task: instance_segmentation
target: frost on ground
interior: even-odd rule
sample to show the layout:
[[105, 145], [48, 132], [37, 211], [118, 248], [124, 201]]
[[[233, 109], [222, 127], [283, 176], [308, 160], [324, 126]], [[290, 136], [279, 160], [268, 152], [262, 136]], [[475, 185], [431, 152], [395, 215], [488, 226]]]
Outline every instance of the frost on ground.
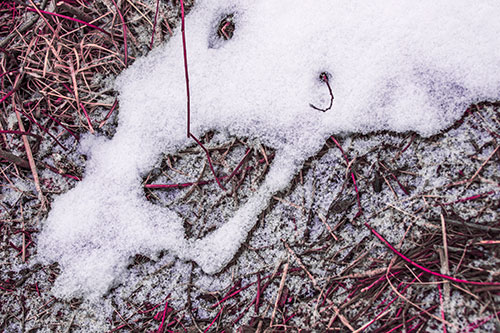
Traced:
[[[179, 258], [196, 262], [204, 272], [212, 274], [221, 271], [234, 257], [274, 195], [286, 188], [307, 159], [317, 153], [332, 133], [365, 133], [378, 130], [414, 131], [428, 137], [451, 125], [472, 102], [500, 99], [500, 22], [496, 19], [500, 13], [496, 0], [471, 4], [466, 1], [383, 1], [373, 4], [357, 1], [316, 1], [313, 6], [304, 1], [199, 1], [186, 21], [192, 105], [191, 131], [200, 137], [210, 131], [217, 131], [222, 138], [241, 138], [247, 146], [264, 148], [274, 153], [269, 169], [255, 188], [250, 189], [242, 204], [223, 216], [207, 218], [205, 222], [214, 226], [195, 235], [188, 232], [191, 221], [182, 218], [182, 212], [147, 200], [144, 189], [145, 176], [164, 158], [192, 145], [186, 136], [185, 85], [180, 31], [169, 42], [138, 61], [116, 81], [120, 96], [119, 126], [112, 140], [89, 136], [80, 148], [90, 156], [83, 180], [72, 190], [56, 199], [39, 238], [39, 258], [45, 262], [59, 262], [62, 272], [56, 281], [55, 294], [67, 298], [75, 296], [99, 297], [123, 277], [130, 258], [139, 252], [151, 257], [164, 249]], [[231, 14], [235, 23], [234, 37], [224, 42], [216, 33], [220, 20]], [[314, 109], [310, 104], [323, 108], [331, 102], [323, 72], [333, 90], [335, 98], [331, 109], [325, 112]], [[231, 173], [239, 159], [216, 170], [222, 175]], [[341, 185], [336, 183], [322, 189], [336, 193]], [[366, 237], [369, 231], [352, 236], [346, 229], [346, 237]], [[198, 175], [189, 174], [189, 182]]]
[[[347, 165], [343, 154], [330, 137], [321, 150], [304, 164], [287, 189], [274, 195], [236, 256], [226, 269], [214, 275], [205, 274], [196, 264], [178, 259], [167, 251], [160, 252], [158, 256], [146, 253], [135, 255], [129, 260], [121, 282], [117, 284], [97, 302], [79, 299], [57, 300], [49, 290], [60, 271], [53, 265], [32, 268], [31, 272], [17, 271], [16, 279], [23, 282], [31, 296], [27, 310], [12, 300], [7, 307], [14, 314], [26, 313], [26, 328], [70, 328], [75, 331], [100, 332], [117, 329], [143, 332], [159, 329], [165, 312], [165, 327], [171, 331], [196, 331], [196, 324], [203, 332], [218, 315], [212, 329], [231, 331], [239, 327], [245, 332], [254, 332], [258, 326], [269, 327], [274, 313], [275, 330], [285, 325], [293, 330], [302, 327], [324, 332], [328, 327], [345, 332], [344, 320], [357, 329], [376, 319], [366, 331], [399, 331], [404, 323], [408, 329], [421, 328], [425, 331], [442, 330], [441, 323], [435, 317], [441, 318], [440, 285], [448, 331], [467, 332], [478, 325], [483, 332], [496, 332], [494, 316], [500, 298], [485, 286], [451, 285], [406, 264], [376, 239], [362, 223], [367, 221], [407, 256], [435, 271], [440, 271], [443, 242], [440, 215], [445, 217], [450, 275], [485, 282], [498, 279], [498, 251], [494, 245], [481, 244], [483, 240], [496, 239], [500, 233], [498, 221], [499, 185], [497, 133], [500, 129], [499, 105], [469, 110], [463, 120], [441, 135], [425, 139], [411, 133], [400, 135], [385, 132], [366, 135], [334, 136], [351, 163]], [[147, 200], [156, 206], [163, 206], [173, 210], [183, 218], [186, 234], [193, 238], [201, 237], [218, 225], [258, 187], [267, 168], [265, 157], [272, 163], [275, 152], [264, 146], [252, 146], [246, 141], [210, 133], [203, 142], [211, 149], [215, 165], [238, 164], [248, 151], [242, 147], [251, 147], [246, 161], [226, 187], [231, 195], [224, 195], [206, 170], [196, 187], [188, 183], [198, 180], [206, 162], [203, 152], [196, 145], [164, 157], [144, 177], [145, 181], [179, 186], [161, 189], [153, 188], [145, 190]], [[363, 215], [355, 219], [358, 209], [357, 198], [350, 174], [355, 173]], [[23, 295], [14, 285], [1, 284], [6, 288]], [[8, 329], [19, 332], [19, 325], [11, 324]], [[403, 296], [406, 301], [394, 292], [389, 283]], [[407, 299], [421, 308], [409, 305]]]

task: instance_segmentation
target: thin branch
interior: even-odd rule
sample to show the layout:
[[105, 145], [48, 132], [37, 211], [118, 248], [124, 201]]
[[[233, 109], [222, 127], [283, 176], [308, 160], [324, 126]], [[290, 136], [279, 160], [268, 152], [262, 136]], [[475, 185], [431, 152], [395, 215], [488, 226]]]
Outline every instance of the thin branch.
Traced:
[[397, 250], [385, 239], [367, 223], [365, 223], [365, 226], [380, 240], [396, 254], [401, 258], [409, 263], [414, 266], [430, 274], [458, 283], [462, 283], [475, 285], [479, 285], [483, 286], [488, 285], [500, 286], [500, 283], [496, 282], [481, 282], [459, 279], [446, 275], [440, 273], [434, 272], [427, 268], [418, 264], [407, 257]]

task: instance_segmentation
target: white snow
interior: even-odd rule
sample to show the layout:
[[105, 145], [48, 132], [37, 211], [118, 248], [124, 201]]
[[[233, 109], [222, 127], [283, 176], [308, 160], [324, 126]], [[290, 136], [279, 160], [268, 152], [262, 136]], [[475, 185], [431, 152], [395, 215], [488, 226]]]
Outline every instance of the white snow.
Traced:
[[[179, 29], [170, 41], [136, 62], [120, 76], [116, 83], [120, 96], [119, 126], [113, 139], [88, 137], [81, 148], [91, 155], [84, 179], [72, 190], [56, 199], [39, 238], [39, 255], [41, 260], [59, 262], [63, 270], [56, 283], [56, 294], [63, 297], [82, 296], [99, 297], [122, 275], [130, 257], [137, 253], [151, 254], [165, 249], [185, 260], [194, 260], [207, 273], [217, 273], [231, 260], [273, 193], [284, 188], [306, 159], [320, 149], [327, 137], [334, 133], [367, 132], [384, 129], [399, 131], [411, 130], [427, 136], [439, 132], [460, 117], [470, 103], [488, 99], [497, 101], [500, 97], [500, 9], [497, 0], [472, 1], [458, 0], [425, 0], [333, 1], [257, 0], [253, 1], [199, 0], [187, 18], [186, 24], [192, 104], [192, 132], [199, 137], [208, 130], [216, 130], [231, 136], [252, 138], [276, 150], [276, 156], [262, 185], [224, 226], [200, 240], [186, 239], [181, 218], [168, 209], [155, 206], [145, 199], [141, 177], [160, 160], [162, 154], [172, 153], [193, 143], [186, 135], [186, 99], [181, 35]], [[226, 42], [215, 34], [220, 20], [229, 14], [234, 14], [235, 36]], [[335, 97], [332, 109], [326, 112], [315, 111], [309, 104], [325, 108], [330, 101], [327, 85], [318, 78], [322, 72], [328, 72]]]

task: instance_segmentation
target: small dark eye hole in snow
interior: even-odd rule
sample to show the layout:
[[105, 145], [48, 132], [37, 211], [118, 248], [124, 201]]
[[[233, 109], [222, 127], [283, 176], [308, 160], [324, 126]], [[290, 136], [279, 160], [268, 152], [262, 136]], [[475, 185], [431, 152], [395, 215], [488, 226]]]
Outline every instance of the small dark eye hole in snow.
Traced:
[[221, 20], [217, 30], [217, 35], [225, 40], [228, 40], [232, 38], [234, 33], [235, 28], [235, 24], [233, 20], [234, 16], [234, 14], [230, 14], [226, 16]]
[[236, 12], [226, 12], [217, 16], [212, 25], [212, 32], [209, 38], [209, 48], [216, 49], [222, 47], [223, 43], [233, 38], [236, 26]]
[[330, 73], [326, 71], [322, 71], [318, 76], [318, 78], [321, 82], [325, 83], [328, 89], [330, 96], [330, 103], [328, 107], [326, 108], [320, 108], [310, 103], [309, 106], [314, 109], [323, 112], [330, 110], [333, 104], [334, 97], [332, 89], [330, 83], [331, 79], [331, 75]]
[[325, 71], [323, 71], [318, 75], [318, 79], [322, 82], [326, 82], [325, 83], [330, 81], [332, 77], [332, 76], [329, 72]]

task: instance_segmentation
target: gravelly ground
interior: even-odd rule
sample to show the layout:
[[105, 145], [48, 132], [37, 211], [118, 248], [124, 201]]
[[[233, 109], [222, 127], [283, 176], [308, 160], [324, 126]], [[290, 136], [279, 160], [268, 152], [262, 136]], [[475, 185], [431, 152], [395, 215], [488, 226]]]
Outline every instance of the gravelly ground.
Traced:
[[[414, 134], [374, 133], [367, 135], [337, 135], [327, 141], [322, 151], [309, 160], [286, 191], [276, 194], [233, 262], [220, 274], [208, 276], [192, 263], [179, 261], [166, 252], [152, 258], [139, 254], [131, 259], [128, 271], [98, 303], [91, 303], [83, 299], [59, 300], [52, 295], [51, 288], [59, 270], [57, 263], [44, 267], [35, 261], [37, 237], [45, 215], [30, 168], [9, 156], [2, 159], [0, 235], [0, 331], [11, 332], [30, 331], [83, 332], [164, 330], [169, 331], [273, 331], [286, 330], [344, 331], [368, 326], [367, 331], [443, 331], [443, 320], [449, 332], [472, 331], [494, 332], [500, 330], [498, 286], [476, 285], [448, 282], [424, 272], [395, 256], [363, 223], [368, 223], [406, 256], [433, 271], [472, 281], [499, 281], [497, 237], [500, 231], [498, 216], [500, 193], [498, 140], [500, 131], [499, 104], [482, 103], [471, 107], [453, 127], [431, 138], [422, 138]], [[204, 139], [218, 168], [229, 170], [240, 162], [248, 148], [251, 152], [239, 172], [231, 179], [228, 194], [221, 193], [205, 166], [204, 154], [197, 146], [163, 159], [144, 179], [145, 183], [179, 184], [206, 180], [207, 184], [166, 189], [145, 189], [145, 196], [154, 203], [170, 207], [183, 216], [190, 237], [201, 237], [223, 223], [259, 184], [273, 158], [273, 151], [242, 138], [229, 138], [217, 133], [208, 133]], [[77, 140], [54, 121], [50, 126], [65, 150], [29, 120], [23, 119], [27, 130], [44, 138], [38, 146], [36, 139], [29, 138], [38, 169], [40, 189], [48, 202], [75, 185], [75, 180], [51, 171], [47, 164], [66, 174], [82, 178], [85, 168], [85, 157], [78, 149]], [[96, 97], [89, 92], [84, 96], [98, 104], [88, 110], [98, 133], [112, 137], [119, 108], [98, 128], [113, 103], [112, 78], [121, 68], [117, 65], [113, 73], [94, 73]], [[131, 55], [138, 56], [151, 35], [151, 28], [137, 11], [122, 3], [134, 40]], [[14, 103], [2, 107], [1, 129], [20, 130], [13, 107], [15, 103], [44, 100], [47, 89], [34, 96], [28, 83], [19, 87]], [[2, 149], [26, 162], [28, 158], [21, 136], [3, 136]], [[113, 13], [118, 33], [122, 25], [111, 2], [98, 1], [83, 12], [93, 17], [100, 11]], [[85, 116], [79, 115], [79, 124], [54, 113], [76, 133], [85, 133]], [[162, 3], [164, 19], [175, 23], [176, 6]], [[12, 53], [21, 58], [23, 49], [19, 41], [10, 48]], [[134, 3], [150, 15], [155, 7], [151, 4]], [[46, 10], [67, 12], [50, 2]], [[28, 69], [25, 74], [34, 79], [38, 72]], [[168, 34], [167, 26], [163, 25], [157, 34]], [[5, 69], [10, 61], [4, 56], [1, 60]], [[34, 119], [43, 119], [39, 112]]]

